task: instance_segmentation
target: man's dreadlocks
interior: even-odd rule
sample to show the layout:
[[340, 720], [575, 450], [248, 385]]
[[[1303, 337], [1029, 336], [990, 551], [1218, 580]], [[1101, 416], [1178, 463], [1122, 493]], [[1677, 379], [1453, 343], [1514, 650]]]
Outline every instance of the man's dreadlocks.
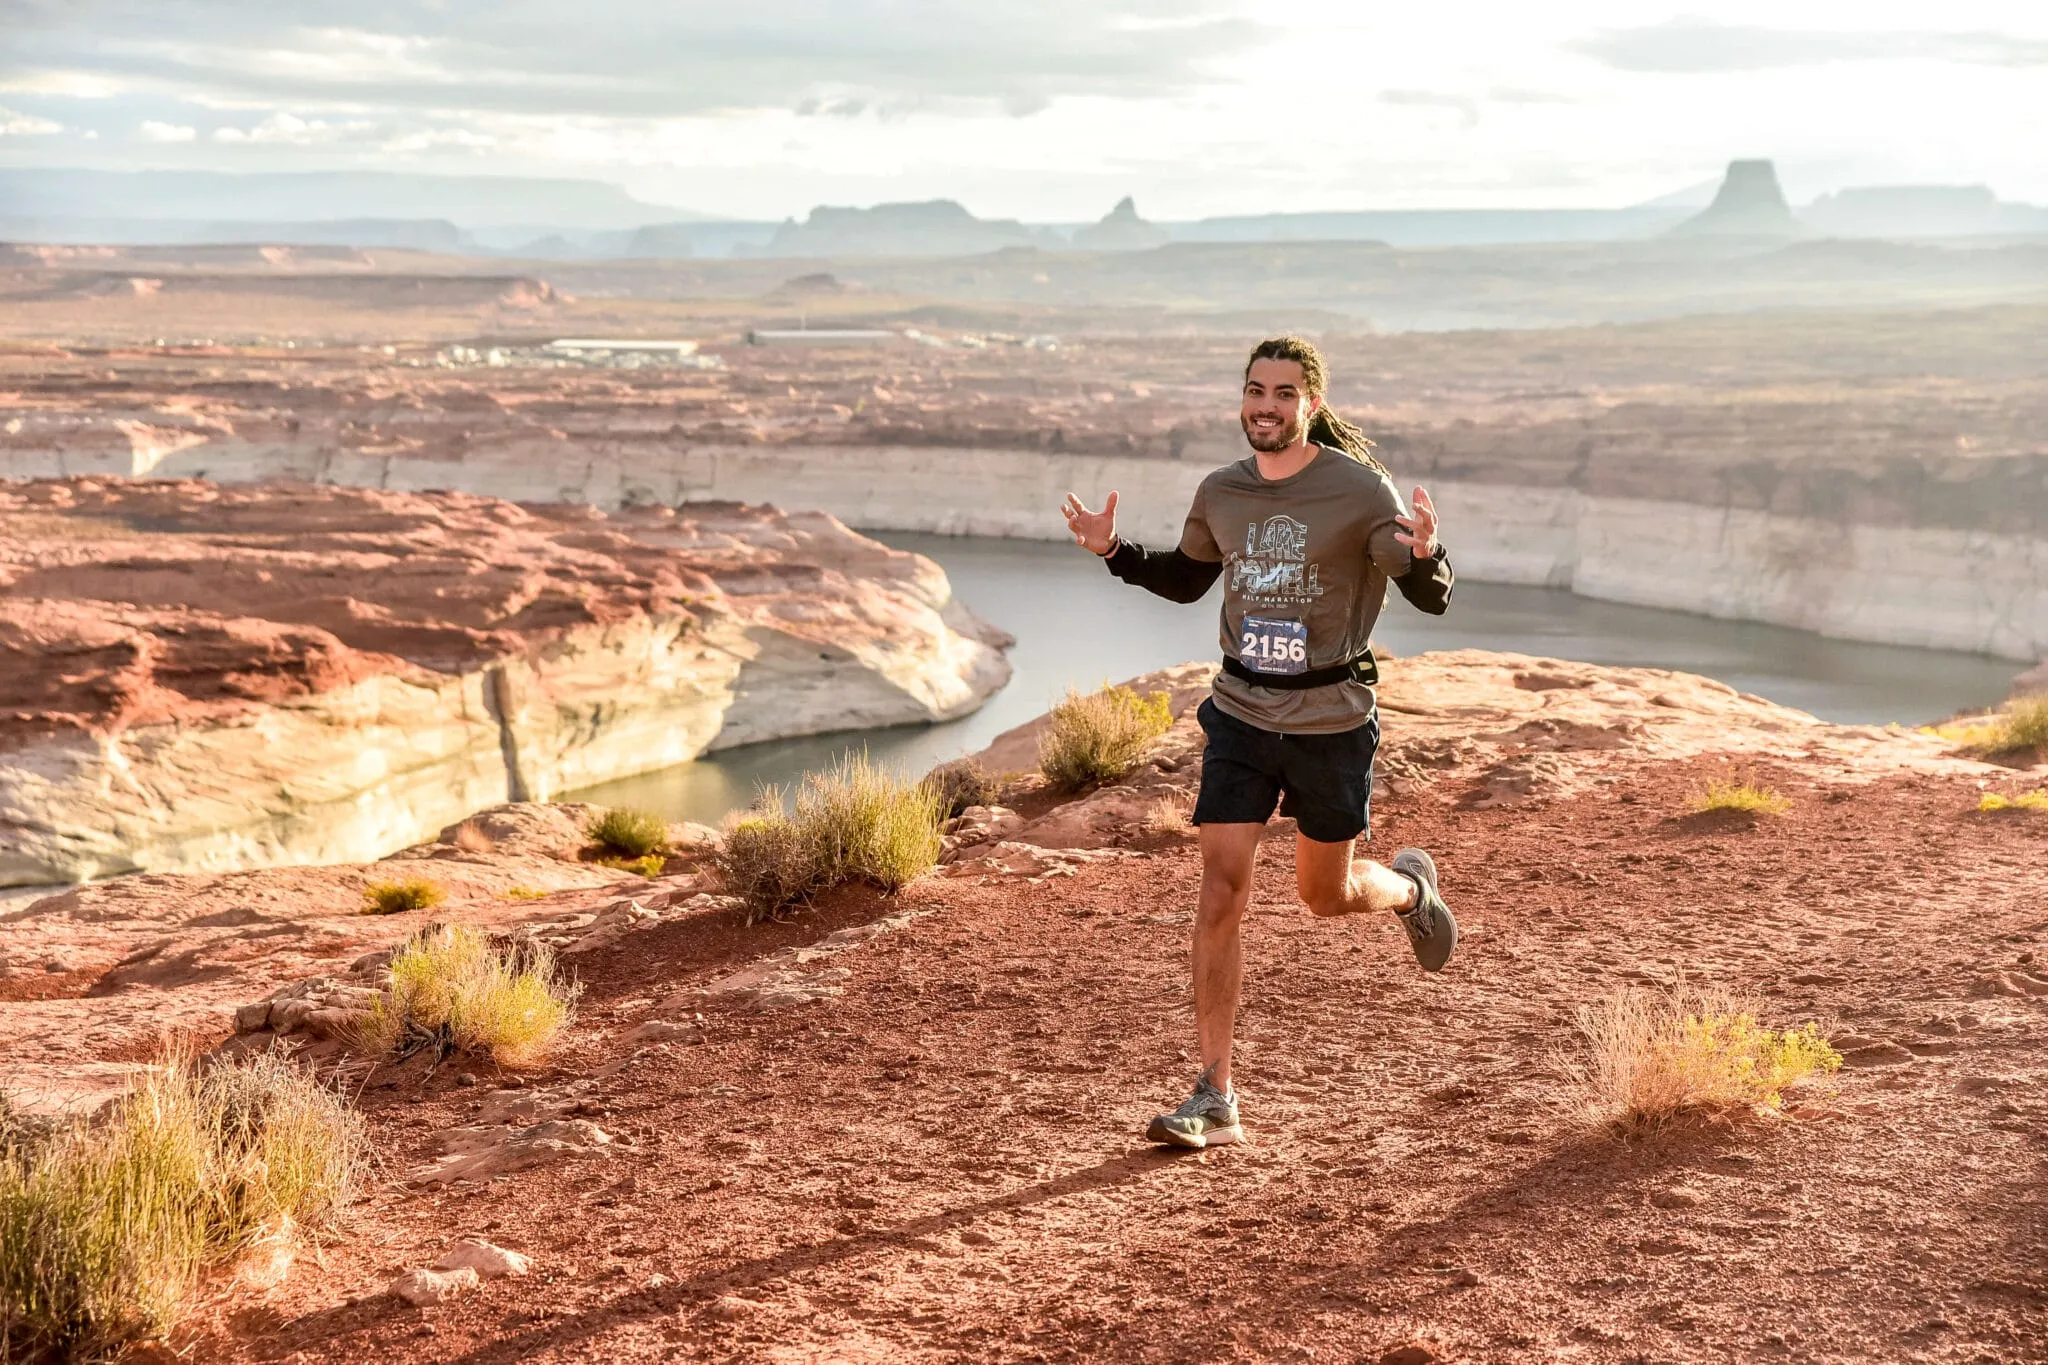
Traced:
[[[1312, 342], [1297, 336], [1285, 335], [1264, 340], [1253, 348], [1246, 365], [1246, 378], [1253, 362], [1263, 359], [1293, 361], [1302, 367], [1304, 393], [1320, 400], [1326, 393], [1327, 367], [1319, 351]], [[1384, 476], [1389, 473], [1373, 453], [1374, 444], [1358, 427], [1345, 420], [1325, 401], [1310, 420], [1306, 435], [1310, 442], [1335, 447]]]

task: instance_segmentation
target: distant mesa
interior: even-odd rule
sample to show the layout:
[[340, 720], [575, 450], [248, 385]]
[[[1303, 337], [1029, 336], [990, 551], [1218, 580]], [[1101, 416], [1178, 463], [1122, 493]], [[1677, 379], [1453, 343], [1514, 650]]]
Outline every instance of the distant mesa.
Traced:
[[1715, 198], [1705, 210], [1672, 229], [1673, 236], [1720, 237], [1789, 238], [1799, 234], [1801, 228], [1793, 217], [1770, 160], [1732, 160]]
[[1029, 227], [1015, 220], [982, 220], [955, 201], [942, 199], [923, 202], [882, 204], [867, 209], [825, 206], [814, 208], [805, 222], [785, 221], [760, 255], [800, 257], [869, 256], [937, 256], [983, 254], [1014, 246], [1056, 246], [1058, 238], [1047, 229]]
[[688, 259], [696, 254], [695, 237], [690, 224], [679, 223], [645, 225], [635, 230], [624, 248], [624, 254], [630, 257], [662, 259]]
[[783, 282], [775, 292], [782, 295], [821, 295], [847, 292], [850, 286], [829, 272], [812, 272], [793, 277]]
[[1099, 222], [1076, 231], [1073, 238], [1074, 245], [1083, 249], [1111, 251], [1145, 250], [1164, 245], [1172, 237], [1167, 229], [1139, 217], [1132, 197], [1126, 196]]
[[1989, 186], [1919, 186], [1854, 187], [1819, 197], [1801, 213], [1801, 220], [1816, 230], [1835, 236], [1884, 236], [1933, 237], [1977, 235], [2001, 230], [2007, 209], [2021, 206], [2002, 206]]

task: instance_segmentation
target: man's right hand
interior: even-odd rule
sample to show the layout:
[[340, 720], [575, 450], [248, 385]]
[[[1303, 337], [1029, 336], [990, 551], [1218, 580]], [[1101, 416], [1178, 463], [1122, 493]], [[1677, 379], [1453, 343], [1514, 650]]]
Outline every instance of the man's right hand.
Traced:
[[1116, 545], [1115, 512], [1119, 494], [1112, 490], [1107, 496], [1103, 510], [1098, 513], [1089, 511], [1076, 495], [1070, 492], [1062, 505], [1062, 511], [1076, 544], [1084, 546], [1099, 556], [1107, 556]]

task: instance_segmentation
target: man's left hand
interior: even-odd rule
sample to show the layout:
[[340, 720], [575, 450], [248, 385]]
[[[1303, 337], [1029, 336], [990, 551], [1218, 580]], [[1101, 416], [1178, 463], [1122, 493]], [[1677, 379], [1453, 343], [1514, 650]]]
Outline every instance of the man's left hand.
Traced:
[[1425, 489], [1418, 486], [1413, 490], [1411, 515], [1396, 516], [1397, 525], [1403, 529], [1396, 532], [1395, 539], [1409, 548], [1417, 560], [1428, 559], [1436, 553], [1438, 518], [1430, 498]]

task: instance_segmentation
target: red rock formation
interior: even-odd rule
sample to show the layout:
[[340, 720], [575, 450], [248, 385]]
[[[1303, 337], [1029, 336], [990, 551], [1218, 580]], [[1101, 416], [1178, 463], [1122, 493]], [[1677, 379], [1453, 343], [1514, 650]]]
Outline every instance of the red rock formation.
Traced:
[[963, 714], [1007, 678], [1000, 637], [959, 608], [937, 566], [855, 535], [828, 517], [730, 505], [603, 514], [586, 507], [528, 508], [486, 497], [305, 486], [224, 487], [202, 482], [71, 479], [0, 485], [0, 812], [14, 834], [0, 850], [0, 885], [123, 870], [374, 855], [505, 796], [537, 797], [690, 758], [710, 745]]

